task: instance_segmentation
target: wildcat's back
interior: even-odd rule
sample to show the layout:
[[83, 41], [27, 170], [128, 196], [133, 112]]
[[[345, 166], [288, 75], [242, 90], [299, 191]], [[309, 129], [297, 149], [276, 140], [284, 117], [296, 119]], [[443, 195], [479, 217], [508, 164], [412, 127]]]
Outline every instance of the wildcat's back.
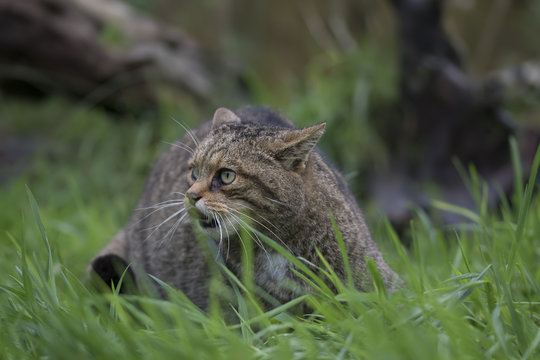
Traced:
[[[107, 282], [114, 281], [111, 259], [124, 263], [132, 263], [136, 273], [148, 273], [181, 290], [203, 310], [207, 305], [208, 267], [194, 232], [197, 228], [209, 238], [214, 240], [225, 263], [234, 272], [239, 275], [243, 245], [239, 234], [252, 227], [289, 249], [294, 255], [303, 257], [315, 264], [319, 263], [318, 248], [340, 277], [345, 278], [343, 262], [331, 220], [332, 214], [345, 242], [357, 288], [368, 291], [371, 286], [371, 279], [366, 268], [365, 258], [373, 258], [387, 287], [393, 288], [398, 278], [385, 262], [371, 237], [360, 210], [341, 175], [313, 148], [325, 129], [323, 124], [299, 130], [288, 120], [267, 109], [243, 108], [234, 112], [220, 107], [213, 119], [178, 141], [159, 159], [152, 170], [136, 209], [125, 228], [120, 231], [93, 262], [92, 267]], [[262, 242], [255, 232], [249, 233], [255, 245], [255, 282], [277, 300], [283, 302], [309, 290], [296, 276], [287, 261]]]

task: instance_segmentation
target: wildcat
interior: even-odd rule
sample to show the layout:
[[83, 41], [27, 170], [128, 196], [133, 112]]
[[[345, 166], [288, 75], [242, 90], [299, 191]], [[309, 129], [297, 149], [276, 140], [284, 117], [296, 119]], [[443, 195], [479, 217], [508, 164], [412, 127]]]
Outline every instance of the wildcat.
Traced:
[[267, 109], [246, 107], [235, 111], [219, 107], [212, 119], [174, 143], [161, 157], [152, 169], [137, 207], [129, 221], [92, 262], [91, 267], [107, 284], [118, 282], [120, 272], [129, 262], [136, 271], [132, 274], [136, 279], [143, 273], [148, 273], [181, 290], [201, 309], [207, 309], [209, 269], [195, 233], [201, 230], [203, 235], [215, 242], [219, 256], [233, 273], [240, 274], [243, 239], [240, 234], [247, 231], [253, 241], [254, 282], [278, 302], [285, 302], [311, 289], [292, 270], [292, 264], [260, 239], [250, 226], [290, 251], [295, 256], [301, 257], [313, 264], [321, 264], [317, 248], [341, 279], [347, 276], [331, 218], [332, 214], [346, 246], [356, 288], [368, 292], [372, 287], [372, 281], [366, 266], [366, 258], [373, 259], [387, 289], [393, 290], [400, 279], [386, 263], [371, 236], [361, 212], [342, 175], [323, 158], [316, 145], [325, 128], [325, 123], [299, 130], [287, 119]]

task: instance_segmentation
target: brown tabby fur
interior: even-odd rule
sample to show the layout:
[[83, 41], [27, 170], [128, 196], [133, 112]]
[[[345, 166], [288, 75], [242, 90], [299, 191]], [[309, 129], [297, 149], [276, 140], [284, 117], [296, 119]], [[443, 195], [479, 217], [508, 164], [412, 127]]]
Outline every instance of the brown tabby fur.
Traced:
[[[212, 119], [178, 141], [162, 156], [152, 170], [136, 210], [127, 224], [110, 242], [93, 263], [93, 268], [106, 282], [112, 279], [107, 275], [105, 259], [113, 255], [181, 290], [196, 304], [203, 309], [207, 308], [207, 287], [209, 269], [194, 233], [194, 225], [200, 230], [198, 213], [219, 220], [220, 226], [206, 229], [208, 236], [214, 239], [228, 268], [239, 275], [243, 245], [238, 234], [248, 228], [248, 222], [256, 229], [288, 249], [296, 256], [302, 257], [314, 264], [320, 264], [317, 247], [341, 278], [346, 277], [342, 257], [331, 221], [332, 213], [342, 235], [358, 290], [369, 291], [372, 287], [372, 281], [366, 268], [366, 258], [373, 258], [387, 288], [393, 290], [399, 279], [384, 260], [372, 238], [359, 208], [340, 173], [333, 168], [314, 147], [324, 131], [325, 123], [299, 130], [288, 120], [269, 110], [257, 108], [243, 108], [234, 112], [220, 107]], [[288, 262], [260, 240], [256, 234], [250, 233], [254, 243], [255, 283], [281, 303], [309, 291], [309, 287], [297, 278]], [[233, 170], [236, 174], [234, 181], [227, 185], [219, 180], [221, 169]], [[194, 167], [198, 173], [195, 181], [192, 177]]]

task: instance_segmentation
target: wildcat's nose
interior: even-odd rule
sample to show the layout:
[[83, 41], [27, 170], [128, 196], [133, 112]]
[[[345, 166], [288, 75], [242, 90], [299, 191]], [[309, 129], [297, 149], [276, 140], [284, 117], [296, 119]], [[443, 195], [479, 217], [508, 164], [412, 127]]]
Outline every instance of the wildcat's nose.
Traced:
[[196, 202], [200, 199], [201, 199], [201, 195], [194, 191], [188, 191], [186, 194], [187, 197], [195, 203]]

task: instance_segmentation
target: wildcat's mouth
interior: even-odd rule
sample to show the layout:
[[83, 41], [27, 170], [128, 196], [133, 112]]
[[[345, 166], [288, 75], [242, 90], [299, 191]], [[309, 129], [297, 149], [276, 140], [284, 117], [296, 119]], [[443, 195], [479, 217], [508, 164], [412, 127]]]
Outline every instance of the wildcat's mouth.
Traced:
[[216, 228], [218, 225], [214, 218], [208, 215], [201, 213], [199, 213], [199, 219], [200, 225], [204, 228]]

